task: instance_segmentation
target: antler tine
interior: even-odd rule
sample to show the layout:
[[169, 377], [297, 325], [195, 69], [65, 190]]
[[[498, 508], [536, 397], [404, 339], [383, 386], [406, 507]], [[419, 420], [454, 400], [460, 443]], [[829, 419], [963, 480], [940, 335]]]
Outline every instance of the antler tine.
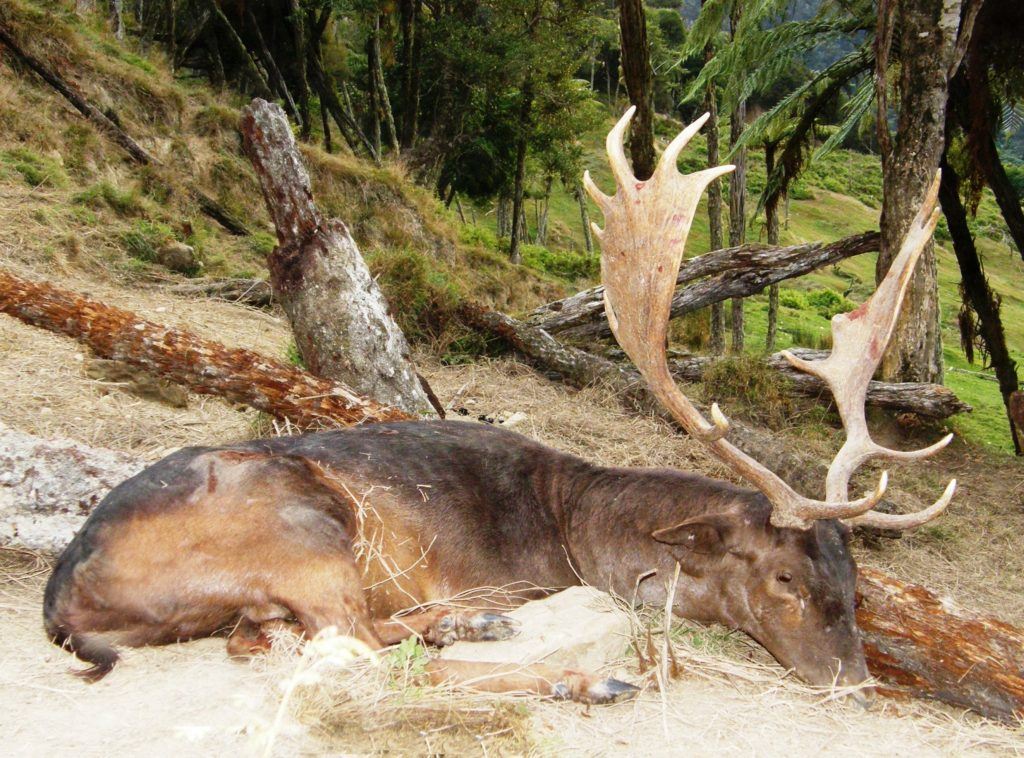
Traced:
[[[952, 434], [923, 449], [912, 451], [897, 451], [878, 445], [870, 436], [865, 417], [864, 402], [868, 385], [882, 357], [886, 344], [894, 329], [905, 293], [920, 255], [933, 232], [940, 211], [935, 207], [940, 179], [937, 174], [886, 276], [869, 299], [852, 312], [835, 316], [832, 321], [833, 349], [827, 360], [806, 361], [784, 351], [785, 356], [794, 367], [821, 378], [831, 390], [847, 434], [847, 440], [830, 465], [826, 481], [826, 501], [841, 502], [847, 500], [849, 479], [859, 466], [871, 458], [882, 457], [897, 460], [919, 460], [938, 452], [952, 440]], [[916, 526], [940, 514], [948, 502], [936, 509], [937, 505], [898, 520], [885, 514], [878, 514], [891, 529], [897, 524]], [[855, 523], [868, 523], [867, 514]], [[950, 499], [953, 491], [947, 488]]]
[[624, 114], [609, 132], [606, 139], [606, 151], [609, 157], [610, 166], [620, 192], [628, 191], [629, 186], [637, 182], [625, 155], [624, 140], [625, 132], [636, 110], [636, 106], [630, 106]]
[[695, 121], [689, 125], [675, 137], [662, 154], [658, 168], [659, 173], [674, 170], [678, 171], [677, 164], [680, 153], [700, 130], [709, 118], [711, 114], [706, 112]]
[[853, 518], [847, 521], [850, 525], [875, 527], [881, 529], [900, 530], [900, 531], [918, 527], [932, 520], [944, 512], [952, 499], [957, 487], [957, 479], [952, 479], [948, 484], [942, 495], [932, 506], [912, 514], [889, 514], [872, 511]]

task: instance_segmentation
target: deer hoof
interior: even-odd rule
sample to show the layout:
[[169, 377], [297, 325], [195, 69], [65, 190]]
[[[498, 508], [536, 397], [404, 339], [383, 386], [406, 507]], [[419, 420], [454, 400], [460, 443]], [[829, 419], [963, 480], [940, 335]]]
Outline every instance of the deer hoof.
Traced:
[[593, 681], [587, 676], [585, 681], [569, 682], [559, 682], [552, 686], [551, 696], [556, 699], [565, 700], [571, 700], [587, 704], [608, 704], [631, 699], [639, 693], [640, 689], [632, 685], [613, 678], [609, 678]]
[[482, 642], [506, 640], [519, 633], [519, 622], [506, 615], [486, 612], [471, 615], [457, 614], [448, 615], [438, 622], [435, 637], [439, 646], [446, 646], [458, 641]]

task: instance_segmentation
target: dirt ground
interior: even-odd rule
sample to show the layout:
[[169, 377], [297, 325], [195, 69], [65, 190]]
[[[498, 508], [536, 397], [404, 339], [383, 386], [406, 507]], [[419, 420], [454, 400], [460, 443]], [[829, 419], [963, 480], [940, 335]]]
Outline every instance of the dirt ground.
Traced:
[[[708, 755], [776, 755], [823, 751], [841, 755], [911, 755], [1024, 754], [1024, 730], [995, 725], [955, 710], [921, 703], [883, 702], [868, 712], [834, 702], [786, 678], [739, 636], [714, 632], [726, 643], [708, 648], [697, 634], [680, 634], [685, 673], [661, 692], [649, 687], [637, 701], [600, 709], [530, 700], [505, 703], [501, 724], [461, 718], [477, 707], [460, 695], [433, 727], [402, 716], [394, 687], [382, 686], [378, 710], [361, 708], [349, 673], [316, 684], [288, 713], [271, 755], [477, 753], [481, 754]], [[43, 558], [0, 551], [0, 732], [8, 755], [194, 755], [262, 753], [287, 679], [297, 663], [293, 655], [243, 664], [228, 662], [220, 639], [131, 652], [109, 678], [91, 687], [66, 674], [73, 660], [45, 641], [39, 604], [47, 567]], [[949, 515], [916, 535], [858, 551], [859, 560], [945, 593], [961, 605], [1024, 623], [1024, 558], [1015, 546], [1024, 525], [1024, 466], [1007, 458], [995, 459], [959, 445], [923, 467], [894, 467], [893, 487], [907, 493], [901, 503], [912, 505], [939, 493], [943, 478], [955, 474], [963, 484]], [[2, 317], [0, 323], [0, 420], [41, 436], [66, 436], [154, 459], [181, 445], [236, 440], [250, 436], [262, 422], [255, 412], [193, 395], [187, 409], [170, 408], [87, 378], [81, 369], [85, 356], [78, 344]], [[571, 392], [510, 359], [449, 368], [426, 361], [421, 367], [441, 398], [473, 415], [525, 413], [516, 430], [595, 461], [620, 465], [671, 465], [725, 475], [704, 452], [657, 421], [628, 415], [601, 389]], [[157, 321], [188, 327], [205, 336], [282, 358], [288, 342], [287, 324], [275, 316], [228, 304], [176, 298], [155, 290], [125, 288], [70, 272], [49, 278]], [[382, 731], [374, 720], [386, 707], [398, 715], [396, 725]], [[31, 274], [29, 267], [0, 247], [0, 257], [17, 272]], [[636, 682], [638, 673], [627, 661], [615, 673]], [[401, 708], [415, 708], [406, 691]]]

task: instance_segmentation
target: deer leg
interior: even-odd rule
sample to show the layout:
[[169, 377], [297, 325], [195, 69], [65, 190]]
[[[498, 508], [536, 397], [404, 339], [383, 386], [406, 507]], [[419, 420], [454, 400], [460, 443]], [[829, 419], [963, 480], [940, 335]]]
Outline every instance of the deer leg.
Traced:
[[[334, 626], [339, 634], [355, 637], [375, 650], [383, 646], [374, 629], [353, 557], [345, 551], [334, 554], [295, 555], [286, 566], [278, 566], [267, 594], [275, 599], [273, 605], [287, 609], [286, 616], [293, 617], [295, 621], [287, 626], [293, 630], [299, 629], [306, 638], [311, 638], [324, 629]], [[281, 619], [271, 618], [255, 621], [260, 626], [259, 635], [264, 637], [269, 630], [268, 624], [276, 624], [280, 629]], [[243, 635], [251, 632], [243, 628]]]
[[606, 704], [633, 698], [639, 691], [637, 687], [612, 678], [603, 678], [590, 674], [538, 664], [522, 665], [499, 663], [435, 659], [428, 663], [426, 669], [433, 684], [437, 685], [446, 683], [488, 692], [503, 693], [517, 692], [530, 693], [562, 700], [571, 700], [587, 704]]
[[373, 623], [376, 634], [385, 646], [396, 644], [411, 635], [419, 636], [425, 643], [440, 647], [451, 645], [457, 641], [494, 641], [508, 639], [518, 633], [518, 623], [506, 615], [490, 612], [468, 611], [442, 605], [387, 619], [375, 619]]

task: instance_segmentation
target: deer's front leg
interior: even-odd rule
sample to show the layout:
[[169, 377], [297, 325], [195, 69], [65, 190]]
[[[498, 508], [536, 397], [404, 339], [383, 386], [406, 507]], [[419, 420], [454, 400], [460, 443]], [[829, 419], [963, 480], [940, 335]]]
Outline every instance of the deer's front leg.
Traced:
[[375, 632], [385, 646], [396, 644], [411, 635], [419, 636], [425, 643], [441, 647], [450, 645], [457, 641], [495, 641], [509, 639], [517, 634], [519, 625], [514, 619], [499, 613], [459, 609], [447, 606], [437, 606], [401, 616], [382, 620], [374, 620]]

